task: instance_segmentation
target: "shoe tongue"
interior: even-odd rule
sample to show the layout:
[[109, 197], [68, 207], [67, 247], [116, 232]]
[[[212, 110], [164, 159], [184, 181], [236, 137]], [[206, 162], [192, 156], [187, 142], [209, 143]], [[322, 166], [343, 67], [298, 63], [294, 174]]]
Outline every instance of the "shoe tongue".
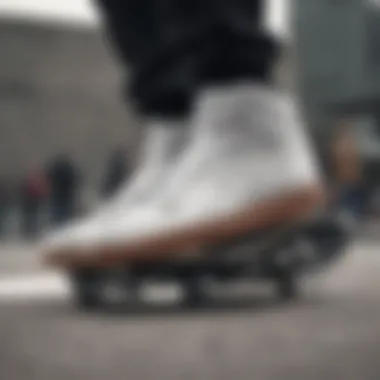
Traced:
[[154, 166], [167, 163], [169, 161], [175, 156], [182, 147], [183, 141], [184, 141], [185, 129], [181, 123], [172, 121], [174, 122], [159, 123], [161, 124], [155, 123], [146, 131], [145, 140], [143, 144], [140, 159], [140, 163], [141, 167], [146, 166]]
[[222, 88], [224, 87], [206, 91], [200, 96], [198, 106], [197, 135], [211, 143], [218, 141], [220, 143], [247, 140], [248, 143], [253, 140], [266, 142], [273, 133], [273, 129], [276, 128], [274, 120], [279, 118], [274, 117], [276, 110], [276, 99], [271, 90], [260, 85], [239, 85]]

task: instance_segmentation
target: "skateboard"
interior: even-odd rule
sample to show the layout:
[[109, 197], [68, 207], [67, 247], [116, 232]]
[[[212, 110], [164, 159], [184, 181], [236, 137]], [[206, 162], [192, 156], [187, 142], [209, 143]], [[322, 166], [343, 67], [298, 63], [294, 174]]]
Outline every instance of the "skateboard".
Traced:
[[276, 284], [277, 295], [282, 299], [291, 299], [297, 296], [299, 278], [306, 273], [320, 269], [342, 256], [350, 235], [352, 228], [338, 213], [333, 215], [324, 215], [303, 224], [283, 228], [279, 227], [270, 231], [262, 231], [217, 245], [210, 246], [202, 250], [190, 252], [164, 261], [149, 260], [136, 262], [128, 261], [111, 267], [76, 267], [66, 268], [70, 276], [77, 305], [86, 308], [96, 308], [106, 305], [112, 297], [122, 302], [138, 301], [139, 287], [147, 279], [172, 281], [180, 284], [183, 290], [183, 306], [197, 306], [205, 302], [207, 298], [204, 289], [205, 279], [223, 282], [245, 279], [250, 280], [269, 280]]

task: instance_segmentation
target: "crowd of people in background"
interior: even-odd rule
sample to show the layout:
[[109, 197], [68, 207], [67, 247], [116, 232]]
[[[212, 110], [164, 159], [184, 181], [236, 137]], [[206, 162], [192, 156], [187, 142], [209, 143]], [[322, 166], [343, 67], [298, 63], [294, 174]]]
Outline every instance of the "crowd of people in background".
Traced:
[[[83, 213], [84, 209], [81, 204], [81, 194], [85, 182], [82, 174], [75, 162], [68, 155], [59, 155], [49, 162], [46, 167], [26, 173], [17, 183], [12, 183], [4, 177], [0, 179], [0, 239], [8, 235], [11, 216], [17, 214], [17, 234], [26, 239], [36, 238], [44, 230], [52, 228], [58, 228]], [[124, 149], [116, 149], [106, 166], [100, 188], [95, 190], [102, 199], [107, 198], [113, 195], [122, 182], [126, 180], [129, 173], [127, 158]]]

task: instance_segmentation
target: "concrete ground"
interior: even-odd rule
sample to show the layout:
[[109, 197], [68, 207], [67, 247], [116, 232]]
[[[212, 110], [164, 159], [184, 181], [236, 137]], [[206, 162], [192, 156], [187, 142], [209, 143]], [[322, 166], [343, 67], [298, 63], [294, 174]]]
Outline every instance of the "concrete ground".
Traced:
[[[9, 245], [0, 248], [0, 380], [101, 380], [109, 378], [113, 380], [137, 379], [146, 380], [196, 379], [209, 380], [239, 379], [276, 380], [311, 380], [315, 379], [380, 380], [380, 246], [368, 240], [358, 242], [351, 247], [345, 258], [321, 275], [306, 281], [301, 299], [291, 304], [280, 304], [267, 288], [243, 286], [226, 292], [220, 291], [209, 306], [197, 311], [185, 312], [175, 305], [164, 306], [156, 305], [115, 312], [86, 313], [76, 310], [70, 302], [70, 292], [64, 277], [40, 267], [35, 252], [28, 246], [16, 248]], [[167, 292], [164, 288], [156, 298], [159, 303]]]

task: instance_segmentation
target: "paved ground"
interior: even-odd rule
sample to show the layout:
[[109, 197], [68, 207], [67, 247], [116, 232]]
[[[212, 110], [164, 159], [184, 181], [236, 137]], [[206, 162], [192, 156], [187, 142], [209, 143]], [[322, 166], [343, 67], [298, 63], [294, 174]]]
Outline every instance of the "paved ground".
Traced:
[[30, 244], [19, 242], [15, 240], [11, 240], [8, 242], [3, 242], [0, 246], [0, 277], [16, 274], [29, 274], [44, 270], [41, 266], [39, 258], [36, 243], [32, 247]]
[[109, 378], [113, 380], [204, 379], [310, 380], [315, 379], [380, 380], [380, 252], [378, 245], [361, 242], [351, 249], [345, 260], [331, 270], [305, 286], [303, 299], [291, 305], [280, 305], [266, 292], [252, 295], [248, 300], [235, 297], [217, 301], [212, 307], [188, 314], [175, 307], [159, 307], [114, 313], [84, 314], [74, 309], [69, 302], [67, 284], [59, 275], [39, 269], [35, 260], [30, 258], [28, 265], [20, 259], [19, 271], [9, 247], [2, 249], [0, 256], [0, 379], [9, 380], [101, 380]]

